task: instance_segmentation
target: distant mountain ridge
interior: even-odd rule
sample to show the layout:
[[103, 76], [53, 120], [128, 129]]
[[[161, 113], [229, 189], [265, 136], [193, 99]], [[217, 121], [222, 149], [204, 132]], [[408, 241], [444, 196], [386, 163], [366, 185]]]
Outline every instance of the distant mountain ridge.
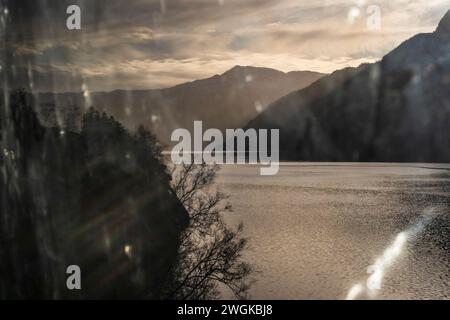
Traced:
[[292, 93], [274, 103], [264, 112], [248, 124], [247, 128], [280, 128], [280, 148], [281, 158], [293, 160], [331, 161], [450, 162], [450, 10], [441, 21], [435, 32], [417, 35], [406, 41], [387, 55], [379, 63], [362, 65], [357, 68], [348, 68], [334, 73], [321, 79], [307, 88]]
[[[67, 121], [68, 115], [64, 114], [64, 110], [71, 109], [75, 106], [84, 107], [92, 106], [113, 116], [128, 128], [133, 129], [139, 125], [143, 125], [152, 129], [163, 143], [168, 143], [172, 131], [177, 128], [185, 128], [192, 129], [194, 120], [202, 120], [205, 127], [217, 128], [222, 130], [229, 128], [242, 127], [266, 108], [272, 102], [292, 91], [306, 87], [324, 75], [316, 72], [302, 71], [285, 73], [277, 70], [266, 68], [236, 66], [223, 74], [178, 85], [167, 89], [147, 90], [117, 90], [108, 93], [104, 92], [92, 93], [88, 100], [82, 93], [62, 93], [58, 94], [46, 93], [38, 95], [38, 104], [42, 108], [38, 111], [41, 121]], [[55, 116], [51, 117], [47, 116], [54, 109]], [[71, 124], [75, 121], [70, 119]]]

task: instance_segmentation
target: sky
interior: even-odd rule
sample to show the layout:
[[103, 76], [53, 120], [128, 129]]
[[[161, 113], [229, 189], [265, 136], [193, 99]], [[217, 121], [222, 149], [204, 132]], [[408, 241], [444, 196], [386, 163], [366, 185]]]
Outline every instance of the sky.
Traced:
[[[1, 52], [4, 62], [12, 68], [9, 86], [14, 87], [26, 83], [37, 91], [97, 91], [110, 91], [116, 89], [141, 89], [162, 88], [222, 73], [236, 65], [267, 67], [285, 71], [308, 70], [329, 73], [342, 68], [376, 61], [407, 39], [418, 33], [434, 31], [439, 21], [450, 7], [448, 0], [387, 1], [348, 0], [104, 0], [0, 0], [1, 33], [0, 39], [5, 45]], [[72, 3], [81, 7], [81, 30], [68, 30], [66, 26], [67, 8]], [[374, 9], [379, 8], [380, 20], [375, 20]], [[375, 26], [367, 22], [379, 21]]]

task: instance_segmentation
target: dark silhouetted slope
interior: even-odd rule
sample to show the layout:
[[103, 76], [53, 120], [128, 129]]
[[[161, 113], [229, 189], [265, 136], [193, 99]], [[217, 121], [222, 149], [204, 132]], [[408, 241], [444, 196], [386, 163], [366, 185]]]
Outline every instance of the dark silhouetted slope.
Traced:
[[[50, 299], [69, 298], [73, 299], [112, 298], [160, 298], [162, 288], [170, 276], [170, 271], [176, 260], [180, 234], [188, 221], [187, 213], [169, 187], [169, 177], [161, 163], [151, 135], [142, 129], [131, 136], [116, 120], [90, 109], [84, 116], [81, 133], [66, 132], [56, 128], [43, 128], [32, 109], [33, 101], [31, 96], [21, 92], [12, 95], [7, 106], [1, 105], [1, 116], [0, 195], [0, 299]], [[79, 265], [82, 271], [82, 290], [68, 291], [66, 285], [66, 268], [70, 265]]]
[[247, 125], [253, 128], [279, 128], [281, 137], [281, 157], [285, 159], [331, 161], [377, 161], [446, 162], [450, 161], [450, 89], [450, 12], [443, 18], [435, 32], [427, 34], [420, 34], [408, 40], [384, 57], [380, 62], [342, 70], [321, 79], [307, 88], [290, 94], [271, 105], [267, 110]]

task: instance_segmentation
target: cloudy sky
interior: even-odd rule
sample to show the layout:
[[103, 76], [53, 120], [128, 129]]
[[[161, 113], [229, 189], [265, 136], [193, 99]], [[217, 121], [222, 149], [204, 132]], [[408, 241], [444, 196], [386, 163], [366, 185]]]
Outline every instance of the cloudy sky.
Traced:
[[[13, 67], [10, 87], [26, 82], [38, 91], [81, 91], [83, 86], [92, 91], [107, 91], [115, 89], [138, 89], [161, 88], [222, 73], [235, 65], [245, 65], [269, 67], [284, 71], [307, 70], [326, 72], [377, 60], [405, 40], [417, 33], [434, 31], [440, 19], [450, 7], [448, 0], [379, 0], [375, 2], [368, 0], [141, 0], [0, 0], [2, 28], [1, 40], [6, 43], [3, 53]], [[69, 31], [66, 27], [66, 9], [69, 4], [78, 4], [81, 8], [82, 29]], [[380, 28], [369, 28], [367, 22], [374, 18], [372, 5], [377, 5], [381, 13]]]

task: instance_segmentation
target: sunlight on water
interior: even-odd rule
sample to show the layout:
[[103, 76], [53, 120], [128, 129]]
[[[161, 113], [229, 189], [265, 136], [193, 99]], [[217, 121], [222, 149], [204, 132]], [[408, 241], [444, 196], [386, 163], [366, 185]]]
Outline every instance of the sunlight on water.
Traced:
[[[448, 242], [450, 223], [447, 218], [450, 211], [448, 204], [450, 178], [448, 165], [414, 164], [384, 164], [282, 163], [278, 176], [260, 177], [256, 166], [223, 165], [218, 178], [219, 190], [229, 194], [234, 212], [227, 219], [230, 224], [245, 223], [244, 235], [248, 237], [251, 250], [244, 255], [260, 272], [251, 291], [251, 297], [255, 299], [323, 299], [327, 300], [351, 298], [356, 299], [448, 299], [449, 269]], [[383, 290], [370, 290], [377, 294], [372, 296], [367, 287], [369, 277], [374, 283], [381, 282]], [[367, 266], [372, 266], [369, 275]]]

